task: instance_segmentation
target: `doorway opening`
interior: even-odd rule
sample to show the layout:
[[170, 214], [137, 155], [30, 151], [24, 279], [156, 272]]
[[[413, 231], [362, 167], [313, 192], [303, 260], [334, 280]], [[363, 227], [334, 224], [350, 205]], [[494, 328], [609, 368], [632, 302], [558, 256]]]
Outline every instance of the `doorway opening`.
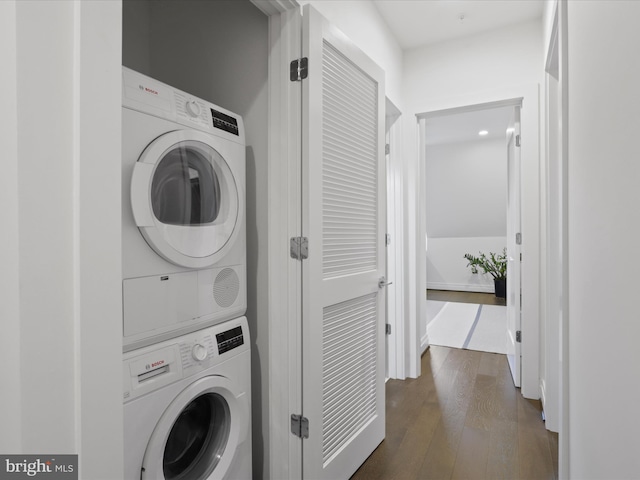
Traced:
[[[508, 355], [515, 385], [520, 386], [520, 350], [516, 337], [520, 329], [520, 259], [519, 242], [511, 240], [520, 234], [520, 191], [519, 150], [521, 97], [512, 100], [473, 105], [431, 112], [420, 116], [421, 152], [424, 172], [426, 227], [426, 262], [427, 296], [426, 318], [421, 341], [423, 348], [430, 344]], [[468, 255], [489, 260], [494, 269], [487, 271], [480, 268], [473, 273]], [[503, 281], [508, 269], [509, 291], [503, 293], [496, 279]]]

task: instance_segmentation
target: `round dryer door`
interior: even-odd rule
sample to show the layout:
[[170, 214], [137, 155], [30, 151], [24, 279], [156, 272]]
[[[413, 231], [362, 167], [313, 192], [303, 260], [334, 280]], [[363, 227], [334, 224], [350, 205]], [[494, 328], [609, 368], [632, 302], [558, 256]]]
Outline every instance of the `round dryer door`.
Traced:
[[142, 479], [189, 480], [210, 480], [223, 479], [234, 463], [237, 446], [246, 440], [248, 410], [234, 395], [231, 382], [223, 376], [208, 376], [198, 380], [181, 392], [165, 411], [153, 432], [145, 453], [142, 466]]
[[211, 136], [199, 131], [182, 130], [170, 132], [157, 138], [145, 149], [134, 168], [131, 186], [132, 209], [136, 223], [148, 243], [160, 256], [177, 265], [194, 268], [206, 267], [218, 261], [233, 244], [238, 231], [241, 198], [233, 173], [224, 157], [223, 144], [213, 146]]

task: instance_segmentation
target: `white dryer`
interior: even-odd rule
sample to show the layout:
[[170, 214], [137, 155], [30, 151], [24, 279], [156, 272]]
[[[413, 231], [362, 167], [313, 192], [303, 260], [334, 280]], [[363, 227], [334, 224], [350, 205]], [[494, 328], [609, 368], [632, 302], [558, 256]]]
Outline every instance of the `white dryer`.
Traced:
[[124, 386], [124, 432], [125, 480], [153, 479], [176, 480], [250, 479], [252, 474], [250, 397], [251, 393], [249, 332], [246, 319], [242, 317], [203, 330], [124, 354], [123, 370]]
[[245, 136], [242, 118], [229, 111], [143, 75], [123, 67], [122, 160], [122, 186], [123, 324], [124, 352], [244, 315], [246, 308]]

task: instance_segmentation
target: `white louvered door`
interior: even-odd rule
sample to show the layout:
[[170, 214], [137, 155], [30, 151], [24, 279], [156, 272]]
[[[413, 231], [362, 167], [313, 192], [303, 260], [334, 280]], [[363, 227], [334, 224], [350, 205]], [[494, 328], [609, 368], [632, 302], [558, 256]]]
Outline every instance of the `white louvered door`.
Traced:
[[384, 398], [385, 349], [384, 344], [385, 288], [378, 285], [385, 272], [384, 239], [386, 216], [386, 185], [384, 155], [384, 72], [311, 7], [306, 5], [303, 15], [303, 55], [309, 58], [309, 76], [303, 82], [303, 235], [309, 238], [309, 258], [303, 262], [303, 314], [302, 327], [303, 415], [309, 419], [309, 437], [303, 441], [303, 479], [333, 479], [349, 478], [384, 438], [385, 409]]

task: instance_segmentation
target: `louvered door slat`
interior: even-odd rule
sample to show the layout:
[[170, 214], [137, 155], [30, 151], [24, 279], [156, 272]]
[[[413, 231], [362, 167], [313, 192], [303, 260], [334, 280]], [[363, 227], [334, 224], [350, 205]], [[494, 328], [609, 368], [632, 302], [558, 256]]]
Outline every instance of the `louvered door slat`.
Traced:
[[[377, 295], [374, 294], [325, 308], [323, 326], [323, 461], [328, 461], [335, 452], [337, 448], [349, 440], [354, 431], [365, 426], [375, 413], [376, 359], [377, 354], [376, 337], [376, 309]], [[370, 405], [367, 414], [367, 409], [362, 410], [364, 405]]]
[[[324, 275], [328, 277], [377, 268], [376, 234], [377, 230], [377, 151], [376, 147], [377, 127], [376, 83], [364, 73], [353, 66], [336, 50], [325, 42], [323, 50], [323, 153], [323, 230], [331, 234], [341, 233], [364, 248], [345, 247], [344, 242], [338, 241], [331, 235], [323, 236]], [[353, 207], [359, 201], [358, 209]]]

